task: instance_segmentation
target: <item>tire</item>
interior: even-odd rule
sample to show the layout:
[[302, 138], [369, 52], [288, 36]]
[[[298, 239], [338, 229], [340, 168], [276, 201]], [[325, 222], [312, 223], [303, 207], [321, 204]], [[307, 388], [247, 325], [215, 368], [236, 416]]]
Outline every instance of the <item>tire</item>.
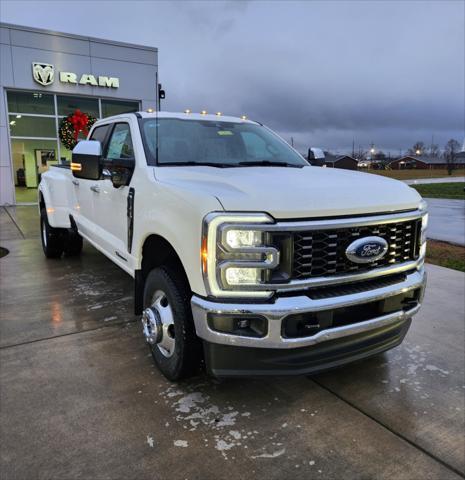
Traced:
[[72, 230], [68, 230], [66, 237], [66, 241], [64, 243], [64, 254], [68, 257], [79, 256], [82, 250], [83, 246], [83, 238], [76, 232]]
[[63, 229], [55, 228], [50, 226], [48, 220], [47, 214], [45, 208], [42, 208], [40, 215], [40, 220], [41, 236], [42, 246], [44, 253], [47, 258], [60, 258], [63, 252], [64, 248], [64, 233]]
[[[167, 267], [161, 267], [152, 269], [145, 280], [143, 305], [145, 310], [149, 307], [157, 308], [164, 325], [161, 339], [159, 343], [149, 345], [155, 364], [168, 380], [175, 381], [192, 376], [199, 370], [202, 358], [201, 342], [196, 335], [190, 305], [191, 291], [181, 276], [176, 274], [174, 270]], [[172, 318], [172, 323], [169, 327], [165, 328], [169, 322], [165, 323], [166, 318]], [[168, 313], [171, 309], [171, 317]]]

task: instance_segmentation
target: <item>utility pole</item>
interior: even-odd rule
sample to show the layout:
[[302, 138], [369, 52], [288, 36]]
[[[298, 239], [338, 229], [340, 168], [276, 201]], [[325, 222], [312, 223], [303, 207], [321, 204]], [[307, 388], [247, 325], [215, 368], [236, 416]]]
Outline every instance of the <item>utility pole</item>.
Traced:
[[291, 146], [294, 147], [294, 140], [292, 136], [291, 137]]

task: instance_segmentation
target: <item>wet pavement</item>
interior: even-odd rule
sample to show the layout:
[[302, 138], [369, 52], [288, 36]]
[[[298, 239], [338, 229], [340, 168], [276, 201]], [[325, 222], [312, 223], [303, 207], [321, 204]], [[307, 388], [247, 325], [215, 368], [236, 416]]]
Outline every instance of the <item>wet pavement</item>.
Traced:
[[428, 238], [445, 241], [459, 245], [465, 245], [465, 200], [439, 199], [426, 198], [429, 212], [429, 221], [427, 234]]
[[228, 477], [283, 479], [393, 478], [400, 479], [453, 479], [465, 477], [464, 408], [465, 389], [464, 366], [464, 273], [428, 265], [429, 280], [424, 307], [416, 317], [403, 345], [385, 354], [313, 377], [227, 380], [219, 383], [202, 375], [177, 385], [169, 382], [155, 368], [132, 311], [132, 279], [87, 244], [80, 259], [45, 260], [37, 233], [37, 210], [31, 207], [0, 209], [0, 245], [10, 250], [10, 254], [0, 260], [1, 309], [0, 330], [0, 477], [7, 479], [45, 478], [50, 479], [214, 479]]

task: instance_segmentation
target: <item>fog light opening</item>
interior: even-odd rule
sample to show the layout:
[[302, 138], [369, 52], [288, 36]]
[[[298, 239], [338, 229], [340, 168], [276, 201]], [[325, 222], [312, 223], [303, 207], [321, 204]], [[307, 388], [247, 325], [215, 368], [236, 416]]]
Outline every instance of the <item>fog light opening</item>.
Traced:
[[211, 329], [219, 332], [234, 335], [259, 338], [264, 337], [267, 333], [268, 327], [266, 319], [262, 317], [237, 315], [229, 315], [209, 314], [208, 319], [208, 324]]

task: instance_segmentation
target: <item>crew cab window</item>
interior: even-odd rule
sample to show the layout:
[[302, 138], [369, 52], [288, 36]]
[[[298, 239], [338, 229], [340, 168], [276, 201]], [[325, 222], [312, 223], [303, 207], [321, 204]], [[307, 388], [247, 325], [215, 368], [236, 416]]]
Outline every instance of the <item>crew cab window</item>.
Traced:
[[106, 156], [107, 160], [130, 159], [134, 158], [134, 153], [130, 129], [129, 125], [125, 123], [120, 123], [115, 126], [110, 139]]
[[110, 125], [102, 125], [104, 126], [99, 126], [94, 129], [90, 137], [90, 140], [95, 140], [100, 141], [102, 145], [103, 145]]

